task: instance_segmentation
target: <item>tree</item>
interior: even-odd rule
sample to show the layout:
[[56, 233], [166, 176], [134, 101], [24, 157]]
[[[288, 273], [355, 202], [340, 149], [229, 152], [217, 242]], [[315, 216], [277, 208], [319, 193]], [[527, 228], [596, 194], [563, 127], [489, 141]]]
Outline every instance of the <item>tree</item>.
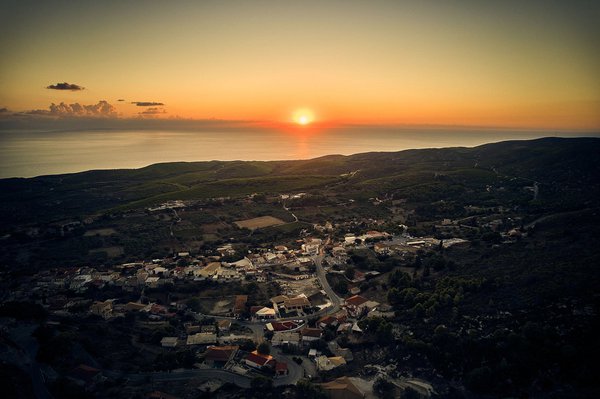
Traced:
[[377, 396], [383, 399], [393, 399], [395, 396], [395, 385], [383, 377], [378, 377], [373, 385], [373, 389]]
[[303, 379], [297, 382], [296, 388], [298, 392], [298, 397], [305, 399], [325, 399], [328, 397], [325, 393], [321, 387], [313, 384], [307, 380]]
[[196, 313], [202, 313], [202, 309], [200, 300], [196, 297], [192, 297], [186, 301], [186, 306]]
[[271, 389], [273, 385], [273, 381], [272, 379], [261, 376], [252, 379], [250, 384], [252, 389], [256, 391], [266, 391]]
[[247, 339], [240, 342], [240, 349], [247, 352], [250, 352], [256, 349], [256, 344], [251, 340]]
[[351, 280], [354, 278], [355, 274], [355, 268], [353, 267], [348, 267], [344, 273], [346, 277], [350, 280]]
[[270, 346], [267, 342], [263, 342], [258, 345], [257, 350], [259, 354], [268, 355], [270, 354], [271, 350], [271, 348]]

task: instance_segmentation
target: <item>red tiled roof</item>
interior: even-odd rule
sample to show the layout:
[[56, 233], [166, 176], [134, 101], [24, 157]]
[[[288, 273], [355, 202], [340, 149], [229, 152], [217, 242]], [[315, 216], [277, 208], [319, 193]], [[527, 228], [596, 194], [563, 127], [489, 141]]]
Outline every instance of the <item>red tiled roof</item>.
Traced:
[[224, 362], [228, 361], [231, 356], [239, 347], [237, 346], [224, 346], [220, 347], [212, 346], [207, 349], [205, 357], [206, 360], [219, 361], [224, 361]]
[[304, 336], [317, 337], [321, 337], [322, 333], [322, 330], [318, 328], [304, 328], [302, 331], [302, 335]]
[[298, 324], [294, 322], [290, 321], [286, 321], [282, 322], [272, 322], [271, 324], [273, 328], [274, 331], [286, 331], [298, 327]]
[[287, 370], [287, 363], [283, 362], [277, 362], [275, 367], [276, 371], [283, 371]]
[[245, 308], [248, 297], [247, 295], [236, 295], [234, 301], [234, 311], [237, 312], [241, 312]]
[[250, 353], [249, 353], [246, 359], [260, 366], [263, 366], [274, 360], [273, 359], [272, 356], [268, 355], [262, 355], [257, 352], [258, 351], [254, 351]]
[[368, 300], [365, 298], [359, 295], [356, 295], [346, 299], [346, 303], [350, 304], [357, 307], [367, 302]]

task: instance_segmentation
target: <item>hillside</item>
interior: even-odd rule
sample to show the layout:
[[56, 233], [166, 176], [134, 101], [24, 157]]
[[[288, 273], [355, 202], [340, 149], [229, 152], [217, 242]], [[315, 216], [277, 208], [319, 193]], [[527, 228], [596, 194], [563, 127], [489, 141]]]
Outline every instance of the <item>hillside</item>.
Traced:
[[[368, 153], [349, 156], [328, 156], [305, 161], [248, 162], [237, 161], [227, 162], [214, 161], [206, 162], [157, 164], [134, 170], [99, 170], [70, 174], [0, 180], [0, 218], [5, 232], [16, 224], [44, 222], [86, 214], [93, 214], [113, 209], [120, 210], [133, 209], [176, 199], [202, 199], [218, 197], [239, 197], [255, 193], [275, 193], [316, 189], [337, 193], [349, 193], [360, 197], [390, 194], [417, 197], [423, 191], [457, 195], [468, 194], [470, 186], [493, 185], [505, 180], [518, 179], [537, 181], [541, 185], [540, 206], [545, 206], [544, 200], [553, 202], [550, 206], [578, 207], [598, 197], [600, 139], [591, 138], [569, 139], [547, 138], [530, 141], [511, 141], [466, 148], [427, 149], [385, 153]], [[342, 175], [358, 171], [350, 177]]]

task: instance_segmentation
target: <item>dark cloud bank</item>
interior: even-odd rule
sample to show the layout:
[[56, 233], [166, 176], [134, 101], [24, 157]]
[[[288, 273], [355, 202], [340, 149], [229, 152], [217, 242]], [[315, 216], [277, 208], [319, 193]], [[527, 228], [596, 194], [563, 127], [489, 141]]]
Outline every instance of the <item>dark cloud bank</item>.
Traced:
[[136, 106], [145, 107], [149, 107], [164, 106], [164, 103], [158, 102], [153, 102], [140, 101], [136, 101], [131, 103], [131, 104], [135, 104]]

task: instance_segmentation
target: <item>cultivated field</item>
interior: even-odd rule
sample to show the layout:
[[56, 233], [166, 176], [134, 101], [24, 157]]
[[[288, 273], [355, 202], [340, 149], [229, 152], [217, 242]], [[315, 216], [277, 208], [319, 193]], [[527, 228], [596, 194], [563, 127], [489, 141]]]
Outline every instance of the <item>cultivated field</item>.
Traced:
[[234, 222], [238, 227], [243, 228], [254, 229], [267, 227], [279, 225], [286, 223], [280, 219], [270, 216], [262, 216], [256, 218], [248, 219]]

